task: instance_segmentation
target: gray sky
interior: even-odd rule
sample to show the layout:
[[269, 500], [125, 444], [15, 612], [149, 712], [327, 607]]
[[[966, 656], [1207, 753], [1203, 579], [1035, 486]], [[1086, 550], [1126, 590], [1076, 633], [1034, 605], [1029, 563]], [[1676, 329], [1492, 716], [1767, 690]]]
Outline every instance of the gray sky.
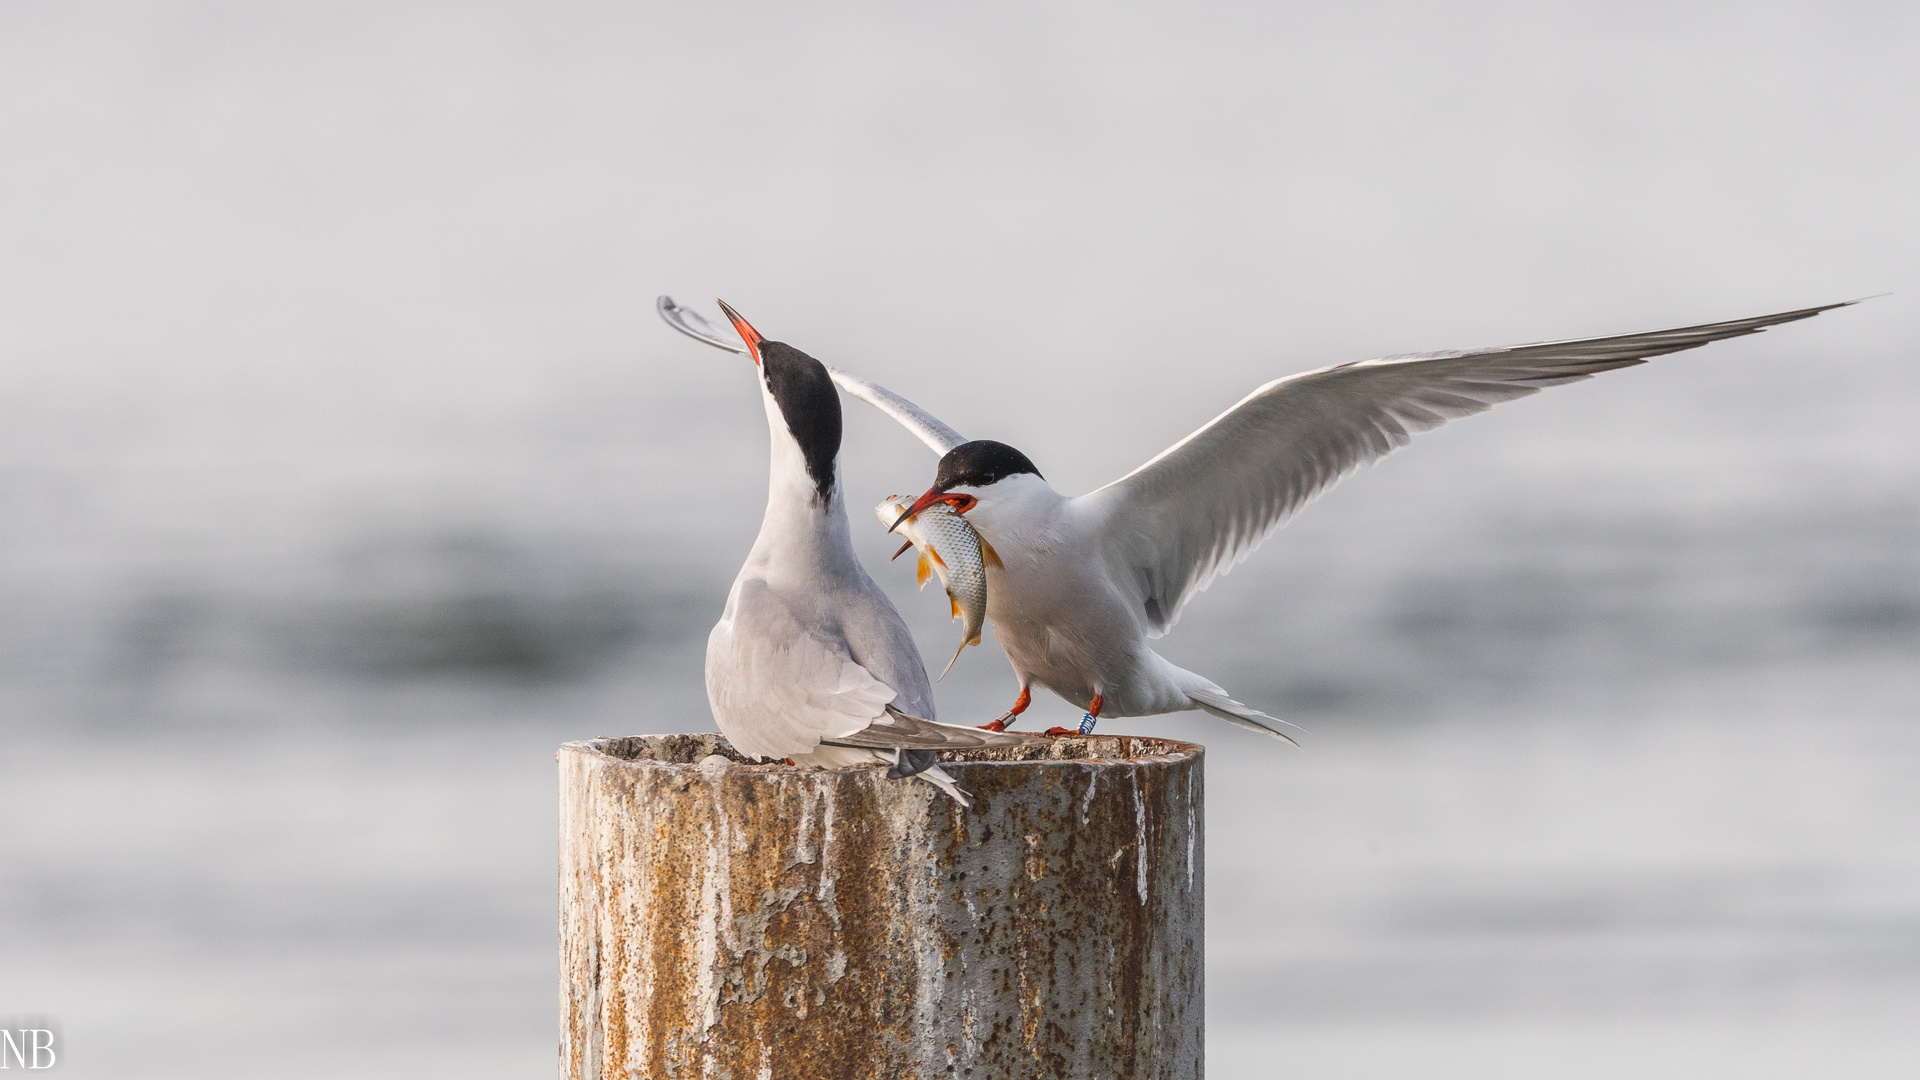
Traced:
[[[1658, 385], [1669, 394], [1706, 368], [1714, 390], [1793, 399], [1818, 382], [1788, 362], [1837, 371], [1864, 397], [1910, 405], [1920, 165], [1917, 13], [1908, 5], [966, 5], [14, 4], [0, 11], [0, 135], [10, 150], [0, 181], [0, 341], [10, 453], [199, 460], [275, 456], [364, 497], [375, 472], [437, 476], [434, 454], [621, 438], [617, 428], [734, 404], [740, 378], [654, 325], [651, 296], [726, 297], [772, 334], [897, 386], [972, 433], [1014, 435], [1065, 489], [1104, 483], [1273, 374], [1380, 353], [1632, 330], [1893, 291], [1893, 298], [1685, 363]], [[1645, 395], [1646, 380], [1598, 394]]]
[[[1764, 574], [1667, 568], [1716, 581], [1721, 609], [1851, 574], [1860, 593], [1912, 533], [1920, 481], [1920, 276], [1920, 16], [1909, 5], [819, 5], [13, 4], [0, 14], [0, 509], [9, 586], [53, 609], [142, 590], [341, 590], [343, 550], [472, 534], [535, 551], [601, 547], [669, 569], [717, 603], [762, 511], [766, 434], [745, 364], [671, 334], [651, 312], [660, 291], [703, 306], [724, 295], [767, 333], [907, 393], [967, 434], [1016, 442], [1062, 491], [1085, 491], [1124, 473], [1272, 376], [1387, 353], [1644, 330], [1892, 292], [1862, 306], [1546, 394], [1438, 432], [1333, 491], [1194, 607], [1166, 649], [1201, 670], [1232, 620], [1287, 614], [1233, 640], [1375, 660], [1316, 622], [1379, 607], [1415, 575], [1585, 550], [1537, 533], [1557, 528], [1618, 562], [1634, 527], [1668, 538], [1746, 531], [1753, 547], [1798, 551]], [[855, 403], [843, 459], [852, 506], [925, 487], [933, 462], [915, 440]], [[1002, 707], [1007, 675], [987, 648], [943, 686], [944, 708]], [[945, 641], [944, 610], [883, 575], [928, 641]], [[1815, 550], [1803, 527], [1878, 539], [1876, 551]], [[876, 529], [855, 531], [876, 568], [890, 549]], [[674, 684], [698, 723], [698, 676]]]

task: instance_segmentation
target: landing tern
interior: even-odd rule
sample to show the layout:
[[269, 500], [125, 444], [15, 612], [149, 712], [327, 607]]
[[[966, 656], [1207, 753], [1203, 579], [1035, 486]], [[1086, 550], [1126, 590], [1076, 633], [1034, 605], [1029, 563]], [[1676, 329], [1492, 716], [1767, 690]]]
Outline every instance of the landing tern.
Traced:
[[771, 437], [770, 491], [761, 529], [710, 636], [704, 669], [710, 704], [721, 732], [744, 754], [821, 767], [889, 762], [889, 778], [922, 777], [965, 806], [970, 799], [936, 763], [937, 751], [1034, 742], [1037, 737], [935, 723], [930, 682], [913, 638], [895, 608], [864, 570], [853, 552], [838, 467], [843, 422], [840, 404], [824, 365], [797, 349], [765, 338], [723, 303], [756, 367]]
[[[1543, 389], [1859, 303], [1848, 301], [1751, 318], [1634, 334], [1509, 346], [1390, 356], [1323, 367], [1269, 382], [1137, 469], [1088, 494], [1070, 498], [1054, 491], [1027, 455], [1000, 441], [966, 439], [902, 397], [859, 378], [830, 372], [843, 389], [889, 414], [941, 456], [933, 484], [901, 517], [939, 502], [959, 510], [999, 555], [1001, 565], [989, 572], [988, 619], [1019, 680], [1019, 695], [1009, 711], [986, 727], [1001, 731], [1029, 706], [1035, 683], [1086, 711], [1078, 731], [1090, 733], [1099, 717], [1151, 715], [1196, 709], [1290, 741], [1279, 720], [1235, 700], [1210, 680], [1167, 662], [1147, 645], [1173, 628], [1190, 598], [1243, 559], [1306, 502], [1350, 472], [1407, 444], [1413, 435]], [[675, 329], [725, 348], [699, 316], [661, 296], [659, 312]]]

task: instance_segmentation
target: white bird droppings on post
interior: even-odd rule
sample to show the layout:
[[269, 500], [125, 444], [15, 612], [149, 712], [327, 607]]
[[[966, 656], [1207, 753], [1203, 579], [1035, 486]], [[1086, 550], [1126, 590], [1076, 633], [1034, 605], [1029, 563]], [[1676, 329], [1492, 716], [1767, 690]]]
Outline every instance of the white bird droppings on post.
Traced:
[[1144, 906], [1147, 902], [1149, 850], [1147, 846], [1147, 830], [1145, 806], [1141, 799], [1139, 769], [1132, 770], [1132, 785], [1136, 824], [1135, 866], [1137, 891], [1140, 903]]

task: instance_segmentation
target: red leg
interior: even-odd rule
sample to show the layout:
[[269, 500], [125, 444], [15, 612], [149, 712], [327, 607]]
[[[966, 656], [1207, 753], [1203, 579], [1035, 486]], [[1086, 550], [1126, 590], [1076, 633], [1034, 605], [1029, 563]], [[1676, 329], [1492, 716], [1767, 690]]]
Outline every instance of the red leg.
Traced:
[[1047, 730], [1044, 734], [1052, 736], [1091, 734], [1092, 722], [1098, 719], [1103, 705], [1103, 695], [1096, 692], [1089, 704], [1086, 717], [1079, 729], [1071, 729], [1057, 726]]
[[1029, 687], [1022, 685], [1019, 695], [1011, 709], [1001, 717], [979, 727], [997, 732], [1006, 730], [1010, 723], [1028, 708], [1031, 701]]

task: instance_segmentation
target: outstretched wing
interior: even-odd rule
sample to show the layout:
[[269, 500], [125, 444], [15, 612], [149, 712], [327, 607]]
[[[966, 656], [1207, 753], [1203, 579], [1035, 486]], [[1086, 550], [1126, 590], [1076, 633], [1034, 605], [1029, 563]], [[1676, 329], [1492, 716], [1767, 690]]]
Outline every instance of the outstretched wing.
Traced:
[[724, 333], [693, 309], [679, 305], [669, 296], [663, 294], [656, 298], [656, 311], [669, 326], [686, 335], [705, 344], [741, 355], [748, 355], [748, 350], [737, 333]]
[[1326, 367], [1270, 382], [1129, 475], [1076, 501], [1100, 528], [1121, 581], [1132, 581], [1154, 637], [1171, 628], [1189, 597], [1246, 556], [1292, 512], [1347, 473], [1406, 444], [1413, 435], [1548, 387], [1812, 316], [1858, 300], [1745, 319], [1638, 334], [1460, 351], [1393, 356]]
[[[899, 423], [941, 456], [967, 439], [907, 399], [875, 383], [824, 364], [832, 380], [850, 395], [873, 406]], [[693, 309], [679, 305], [670, 296], [662, 295], [656, 300], [656, 310], [671, 327], [686, 335], [711, 346], [744, 355], [747, 350], [736, 334], [723, 333]]]
[[839, 387], [850, 395], [873, 406], [902, 425], [940, 456], [969, 440], [907, 399], [877, 384], [829, 365], [825, 365], [830, 376]]

